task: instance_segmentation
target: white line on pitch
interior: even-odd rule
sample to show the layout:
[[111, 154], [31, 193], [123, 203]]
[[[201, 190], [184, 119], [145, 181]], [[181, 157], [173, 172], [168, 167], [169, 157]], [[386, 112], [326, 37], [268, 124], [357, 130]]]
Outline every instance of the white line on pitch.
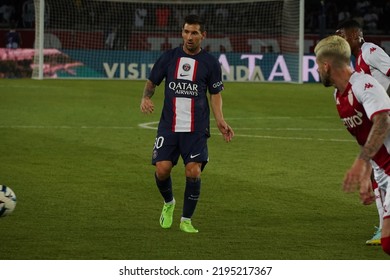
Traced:
[[[344, 129], [340, 128], [291, 128], [249, 128], [235, 127], [234, 129], [235, 131], [244, 130], [257, 130], [276, 131], [344, 131]], [[156, 124], [158, 124], [158, 120], [153, 122], [144, 123], [137, 125], [140, 127], [146, 129], [153, 129], [153, 130], [157, 129]], [[210, 128], [213, 130], [217, 130], [217, 128]]]
[[[345, 129], [339, 128], [263, 128], [259, 127], [255, 128], [247, 128], [235, 127], [234, 129], [235, 131], [240, 130], [258, 130], [277, 131], [345, 131]], [[218, 129], [216, 128], [210, 128], [213, 129]]]
[[[330, 139], [316, 138], [294, 137], [271, 136], [267, 135], [255, 135], [237, 134], [236, 132], [235, 136], [238, 137], [256, 138], [269, 139], [293, 140], [313, 141], [317, 141], [340, 142], [354, 142], [354, 140], [348, 139]], [[275, 129], [269, 128], [265, 130], [280, 130], [278, 131], [284, 130], [301, 131], [305, 130], [316, 131], [328, 131], [335, 130], [340, 131], [344, 129], [331, 129], [321, 128], [317, 129], [313, 128], [277, 128]], [[158, 121], [153, 122], [151, 122], [140, 124], [138, 126], [147, 129], [154, 129], [155, 131], [156, 127], [151, 126], [158, 124]], [[250, 128], [240, 128], [243, 129], [250, 130], [254, 130], [256, 129]], [[239, 128], [235, 128], [233, 129], [237, 131], [241, 129]], [[210, 128], [213, 130], [217, 130], [217, 128]], [[262, 128], [257, 128], [257, 130], [261, 129]]]
[[243, 137], [254, 138], [273, 139], [290, 140], [294, 140], [313, 141], [317, 141], [336, 142], [356, 142], [355, 140], [349, 139], [331, 139], [315, 138], [295, 137], [283, 137], [277, 136], [257, 135], [250, 135], [240, 134], [236, 134], [235, 137]]
[[[0, 125], [0, 128], [16, 128], [21, 129], [19, 128], [28, 129], [119, 129], [134, 129], [134, 127], [107, 126], [54, 126], [32, 125], [11, 125], [7, 126], [3, 125]], [[316, 128], [245, 128], [237, 127], [233, 130], [239, 131], [237, 130], [251, 130], [251, 131], [255, 130], [278, 131], [344, 131], [344, 129], [338, 129]], [[153, 126], [158, 122], [151, 122], [149, 123], [139, 124], [139, 127], [147, 129], [152, 129], [154, 130], [158, 128]], [[213, 130], [217, 130], [217, 128], [210, 128]]]
[[31, 126], [25, 125], [11, 125], [7, 126], [3, 125], [0, 125], [0, 128], [6, 128], [25, 129], [119, 129], [117, 130], [124, 129], [122, 130], [130, 129], [134, 129], [134, 127], [130, 127], [110, 126], [51, 126], [33, 125], [29, 125]]
[[295, 117], [291, 116], [265, 116], [261, 117], [240, 117], [226, 118], [226, 120], [238, 120], [255, 119], [296, 119], [337, 119], [337, 116], [293, 116]]
[[154, 126], [152, 126], [157, 124], [160, 122], [158, 121], [152, 121], [154, 122], [150, 122], [138, 124], [139, 127], [146, 129], [154, 129], [152, 130], [158, 129]]

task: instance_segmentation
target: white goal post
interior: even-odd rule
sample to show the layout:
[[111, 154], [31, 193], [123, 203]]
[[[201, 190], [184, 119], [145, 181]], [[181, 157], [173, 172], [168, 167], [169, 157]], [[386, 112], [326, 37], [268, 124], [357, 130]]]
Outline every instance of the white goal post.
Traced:
[[167, 49], [178, 46], [182, 43], [181, 32], [184, 15], [197, 14], [205, 21], [207, 34], [201, 46], [217, 57], [221, 64], [224, 81], [269, 81], [302, 83], [302, 76], [304, 29], [304, 0], [180, 0], [162, 1], [144, 0], [140, 1], [126, 0], [34, 0], [35, 8], [35, 52], [32, 77], [36, 79], [51, 78], [114, 79], [126, 79], [143, 80], [147, 78], [155, 60]]

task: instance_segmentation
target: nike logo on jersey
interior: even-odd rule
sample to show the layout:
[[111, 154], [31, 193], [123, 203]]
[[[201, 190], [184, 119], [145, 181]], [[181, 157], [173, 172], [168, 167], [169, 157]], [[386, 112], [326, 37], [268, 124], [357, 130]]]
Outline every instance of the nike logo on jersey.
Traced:
[[180, 74], [180, 77], [185, 77], [189, 76], [189, 74]]
[[197, 157], [201, 154], [200, 153], [193, 155], [191, 153], [190, 158], [192, 159]]

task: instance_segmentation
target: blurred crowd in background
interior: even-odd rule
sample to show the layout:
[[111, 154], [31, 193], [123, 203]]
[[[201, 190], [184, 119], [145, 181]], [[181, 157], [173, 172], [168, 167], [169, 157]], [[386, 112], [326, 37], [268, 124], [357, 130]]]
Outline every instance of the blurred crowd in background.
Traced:
[[[157, 31], [175, 31], [181, 26], [184, 16], [190, 13], [196, 13], [203, 17], [209, 30], [214, 33], [230, 31], [235, 32], [266, 32], [267, 29], [272, 30], [280, 23], [280, 14], [274, 12], [281, 9], [283, 3], [274, 1], [253, 3], [243, 2], [238, 9], [236, 5], [220, 4], [209, 3], [209, 4], [172, 5], [140, 2], [136, 3], [128, 3], [113, 1], [81, 0], [46, 0], [45, 27], [49, 28], [74, 30], [103, 30], [108, 37], [110, 33], [123, 33], [145, 29]], [[353, 19], [359, 22], [363, 28], [365, 34], [380, 35], [390, 35], [390, 0], [305, 0], [305, 34], [324, 35], [335, 30], [340, 23], [349, 19]], [[35, 9], [33, 0], [0, 0], [0, 29], [33, 29], [35, 25]], [[257, 22], [261, 17], [261, 27]]]
[[[45, 42], [50, 48], [61, 49], [61, 42], [56, 35], [62, 34], [62, 39], [67, 37], [68, 33], [87, 31], [91, 34], [101, 34], [97, 37], [88, 37], [89, 45], [82, 40], [78, 42], [84, 47], [93, 45], [93, 48], [102, 49], [125, 50], [129, 48], [129, 42], [136, 43], [128, 38], [141, 35], [144, 31], [156, 33], [175, 33], [180, 29], [185, 16], [192, 13], [198, 14], [205, 19], [207, 30], [216, 36], [225, 36], [227, 32], [234, 35], [241, 34], [275, 34], [275, 32], [285, 32], [281, 24], [285, 13], [280, 13], [283, 9], [283, 1], [266, 1], [250, 2], [244, 1], [239, 4], [220, 4], [213, 2], [198, 4], [171, 4], [145, 3], [145, 1], [131, 2], [88, 0], [45, 0], [45, 15], [44, 20], [46, 33]], [[365, 35], [371, 35], [379, 39], [390, 35], [390, 0], [305, 0], [305, 37], [311, 38], [304, 43], [309, 44], [306, 52], [312, 52], [316, 39], [334, 33], [338, 25], [347, 20], [353, 19], [359, 22], [363, 29]], [[0, 43], [0, 48], [26, 50], [34, 46], [35, 37], [36, 9], [34, 5], [34, 0], [0, 0], [0, 38], [5, 37]], [[26, 77], [31, 76], [31, 61], [6, 59], [0, 62], [0, 74], [4, 77]], [[63, 43], [74, 43], [79, 41], [73, 39], [61, 41]], [[139, 40], [144, 44], [143, 37]]]
[[390, 0], [342, 0], [344, 1], [330, 0], [319, 1], [313, 0], [305, 0], [305, 33], [314, 33], [326, 29], [335, 29], [341, 23], [346, 20], [351, 19], [355, 20], [360, 23], [366, 33], [389, 35], [390, 27]]

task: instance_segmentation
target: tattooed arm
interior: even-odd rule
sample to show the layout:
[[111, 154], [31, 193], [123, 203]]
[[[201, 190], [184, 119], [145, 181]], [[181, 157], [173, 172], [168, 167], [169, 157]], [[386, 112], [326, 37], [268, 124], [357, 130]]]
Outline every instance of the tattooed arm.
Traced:
[[352, 166], [347, 172], [344, 178], [344, 183], [343, 185], [344, 191], [349, 192], [353, 191], [359, 187], [362, 202], [365, 203], [372, 199], [372, 193], [370, 175], [371, 177], [371, 166], [370, 161], [377, 153], [383, 144], [385, 139], [390, 131], [390, 119], [389, 112], [380, 112], [372, 117], [373, 124], [366, 142], [357, 158], [354, 162]]
[[380, 148], [383, 144], [385, 139], [389, 133], [390, 129], [390, 119], [389, 112], [381, 112], [373, 116], [372, 120], [373, 124], [366, 142], [361, 151], [358, 158], [363, 160], [368, 161], [374, 157]]
[[140, 108], [142, 112], [148, 114], [153, 112], [154, 110], [154, 105], [151, 99], [151, 98], [154, 94], [156, 86], [157, 85], [153, 84], [150, 80], [147, 80], [145, 85], [143, 94], [141, 102]]

